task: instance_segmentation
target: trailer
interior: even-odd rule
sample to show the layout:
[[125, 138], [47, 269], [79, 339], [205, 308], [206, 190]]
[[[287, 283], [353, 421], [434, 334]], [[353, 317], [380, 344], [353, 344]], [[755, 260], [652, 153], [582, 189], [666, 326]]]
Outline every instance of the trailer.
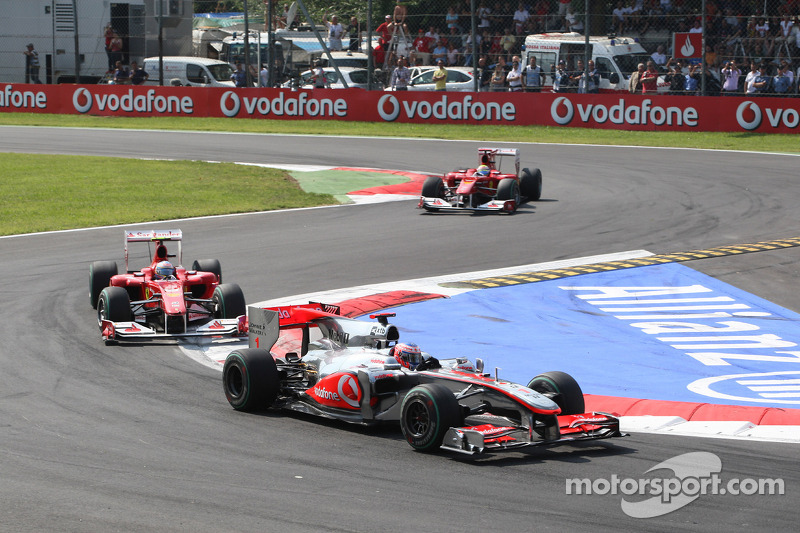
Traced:
[[[190, 55], [192, 50], [192, 0], [129, 0], [124, 3], [105, 0], [46, 0], [35, 2], [6, 2], [3, 15], [0, 19], [0, 82], [17, 83], [28, 83], [24, 52], [28, 43], [33, 44], [38, 54], [40, 66], [39, 76], [43, 83], [98, 83], [113, 67], [114, 61], [119, 60], [125, 65], [159, 53], [159, 26], [162, 30], [163, 55]], [[122, 50], [115, 57], [107, 53], [105, 33], [107, 26], [122, 39]]]

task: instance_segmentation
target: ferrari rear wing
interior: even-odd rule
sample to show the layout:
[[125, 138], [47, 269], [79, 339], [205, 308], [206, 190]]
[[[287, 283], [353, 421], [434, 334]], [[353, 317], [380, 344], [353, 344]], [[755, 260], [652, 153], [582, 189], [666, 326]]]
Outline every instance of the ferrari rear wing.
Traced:
[[[124, 241], [124, 250], [125, 268], [126, 272], [130, 272], [129, 267], [129, 243], [139, 242], [150, 243], [161, 243], [169, 241], [174, 241], [178, 243], [178, 247], [177, 254], [172, 254], [168, 257], [176, 257], [175, 267], [182, 265], [182, 231], [178, 229], [176, 230], [125, 230]], [[150, 249], [150, 260], [154, 255], [154, 250]]]

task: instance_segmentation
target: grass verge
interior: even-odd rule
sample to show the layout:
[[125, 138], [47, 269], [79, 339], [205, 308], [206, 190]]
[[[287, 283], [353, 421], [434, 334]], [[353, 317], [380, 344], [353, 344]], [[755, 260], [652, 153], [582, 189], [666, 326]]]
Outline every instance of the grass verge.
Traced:
[[207, 163], [187, 161], [133, 161], [129, 159], [97, 157], [14, 154], [0, 154], [4, 177], [0, 182], [0, 235], [4, 235], [201, 216], [325, 205], [338, 203], [330, 194], [305, 193], [285, 171], [224, 163]]

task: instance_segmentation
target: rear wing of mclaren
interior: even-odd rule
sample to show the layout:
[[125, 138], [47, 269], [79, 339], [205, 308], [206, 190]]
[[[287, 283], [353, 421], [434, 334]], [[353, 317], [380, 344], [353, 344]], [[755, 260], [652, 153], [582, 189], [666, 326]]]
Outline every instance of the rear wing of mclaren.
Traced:
[[316, 303], [312, 302], [308, 304], [264, 308], [248, 306], [248, 325], [249, 347], [269, 350], [277, 342], [281, 330], [292, 329], [303, 329], [303, 355], [308, 345], [308, 330], [312, 320], [330, 316], [340, 316], [340, 310], [338, 306]]

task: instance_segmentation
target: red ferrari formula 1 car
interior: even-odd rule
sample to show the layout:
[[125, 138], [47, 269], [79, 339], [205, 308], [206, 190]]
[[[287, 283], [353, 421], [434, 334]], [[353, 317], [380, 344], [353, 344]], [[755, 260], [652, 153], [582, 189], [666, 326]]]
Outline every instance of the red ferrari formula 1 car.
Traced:
[[[444, 175], [444, 177], [432, 176], [428, 177], [423, 184], [421, 198], [418, 207], [430, 211], [497, 211], [512, 214], [525, 201], [541, 199], [542, 189], [542, 175], [538, 167], [531, 170], [524, 168], [520, 171], [520, 153], [518, 149], [491, 148], [478, 148], [479, 167], [469, 169], [457, 169]], [[514, 169], [506, 171], [501, 170], [502, 157], [513, 158]]]
[[[182, 267], [182, 234], [180, 230], [148, 230], [144, 231], [125, 231], [125, 273], [119, 275], [116, 261], [95, 261], [90, 266], [90, 303], [97, 311], [97, 321], [103, 338], [106, 342], [123, 341], [139, 341], [148, 339], [208, 336], [237, 336], [245, 333], [246, 309], [243, 293], [237, 284], [221, 284], [221, 264], [217, 259], [195, 260], [190, 270]], [[149, 261], [147, 266], [138, 271], [129, 270], [129, 247], [133, 242], [146, 244]], [[167, 244], [177, 247], [177, 253], [169, 254]]]
[[535, 377], [525, 386], [485, 373], [480, 358], [473, 363], [464, 358], [438, 360], [420, 351], [416, 345], [399, 342], [399, 330], [387, 320], [395, 314], [371, 315], [378, 321], [370, 322], [341, 317], [336, 307], [313, 303], [304, 305], [269, 308], [248, 307], [249, 348], [236, 350], [227, 356], [223, 369], [223, 387], [228, 400], [235, 410], [260, 411], [272, 407], [288, 409], [358, 424], [399, 423], [404, 437], [413, 448], [420, 451], [448, 450], [468, 454], [512, 450], [528, 446], [551, 445], [621, 436], [618, 419], [606, 413], [585, 413], [583, 393], [573, 378], [562, 372], [548, 372]]

